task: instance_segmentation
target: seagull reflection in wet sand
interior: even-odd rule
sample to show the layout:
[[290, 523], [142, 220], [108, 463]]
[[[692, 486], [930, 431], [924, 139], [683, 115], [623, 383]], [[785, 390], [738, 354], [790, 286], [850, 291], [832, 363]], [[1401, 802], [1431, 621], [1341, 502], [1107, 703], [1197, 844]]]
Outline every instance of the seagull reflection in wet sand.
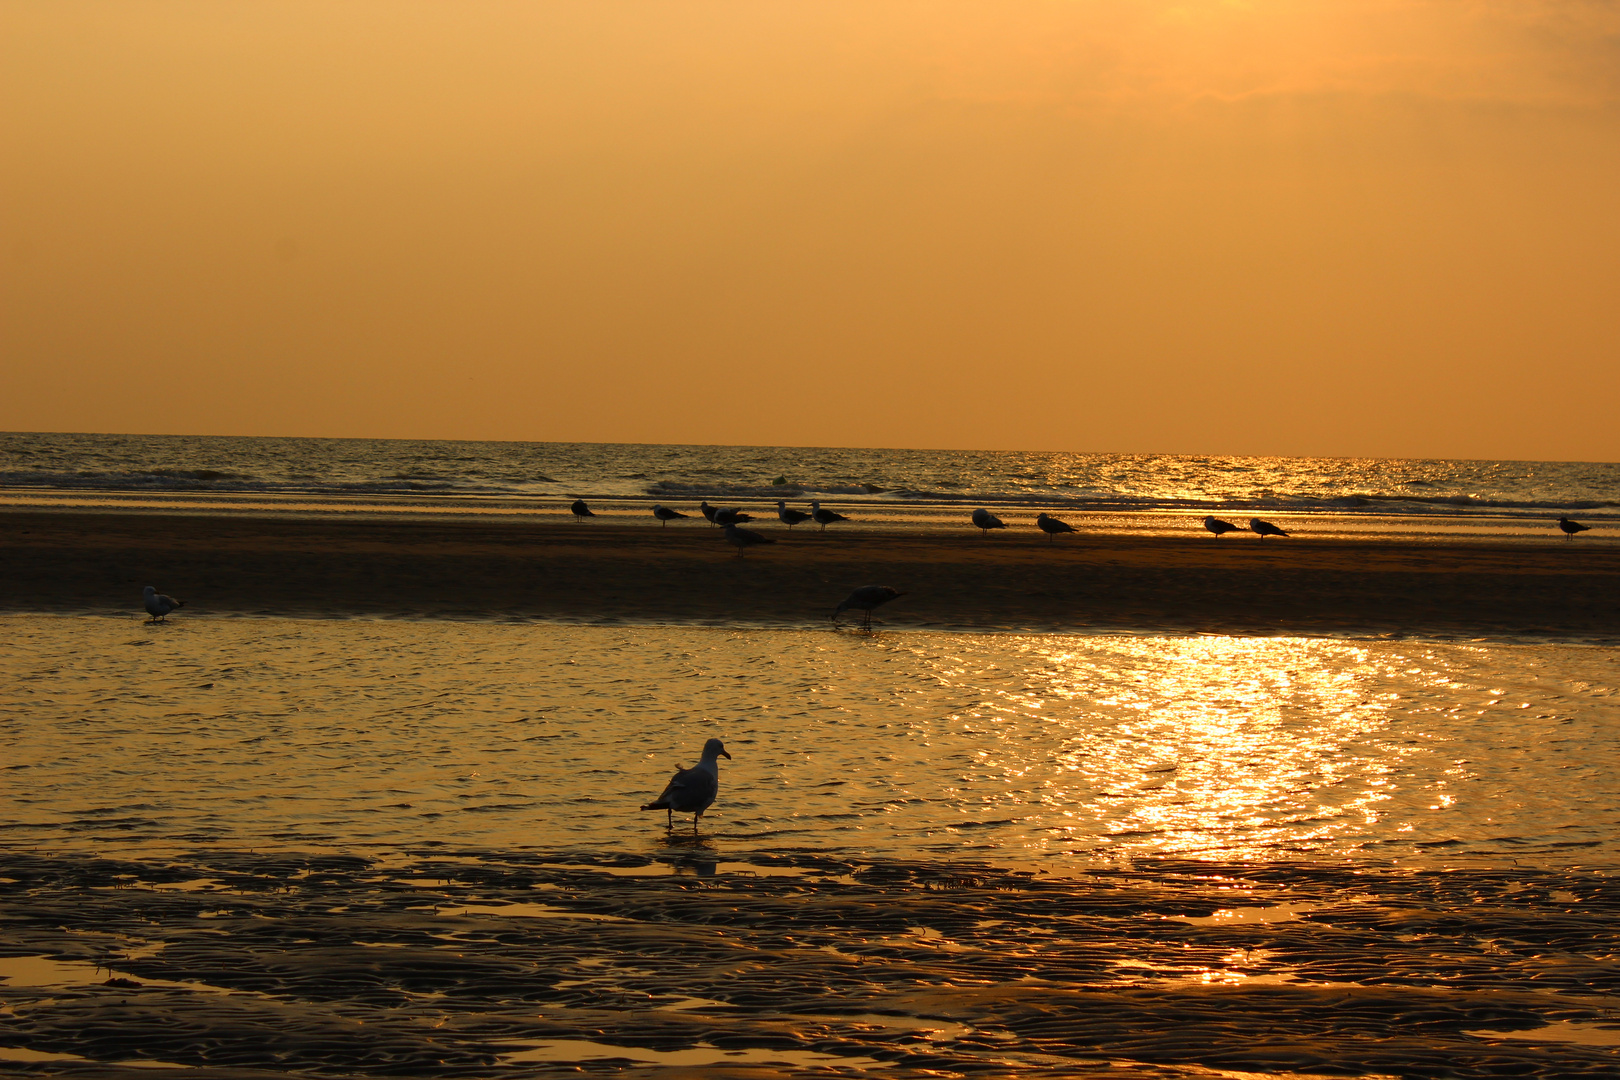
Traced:
[[718, 792], [718, 757], [732, 758], [718, 738], [711, 738], [705, 743], [699, 763], [690, 769], [678, 769], [658, 799], [642, 806], [642, 810], [667, 809], [667, 829], [673, 829], [673, 812], [694, 813], [693, 832], [697, 832], [701, 814], [714, 802]]

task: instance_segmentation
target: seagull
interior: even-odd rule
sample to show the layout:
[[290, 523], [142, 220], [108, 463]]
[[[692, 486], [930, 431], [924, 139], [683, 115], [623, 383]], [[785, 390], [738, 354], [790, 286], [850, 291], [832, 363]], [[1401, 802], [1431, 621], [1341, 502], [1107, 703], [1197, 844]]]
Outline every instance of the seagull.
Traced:
[[578, 499], [571, 504], [570, 508], [571, 512], [576, 518], [576, 522], [581, 521], [586, 517], [595, 516], [583, 499]]
[[972, 512], [972, 521], [975, 526], [980, 528], [983, 534], [987, 535], [990, 529], [1003, 529], [1007, 526], [997, 517], [981, 507]]
[[1238, 530], [1239, 526], [1212, 516], [1206, 516], [1203, 520], [1204, 527], [1218, 538], [1226, 532]]
[[1558, 521], [1558, 526], [1565, 534], [1567, 539], [1572, 539], [1578, 532], [1587, 531], [1591, 528], [1571, 520], [1566, 517], [1561, 517]]
[[733, 524], [726, 524], [724, 528], [725, 539], [738, 547], [738, 557], [744, 557], [746, 547], [762, 544], [770, 544], [776, 541], [757, 532], [743, 528]]
[[184, 606], [184, 602], [163, 594], [159, 594], [153, 586], [144, 586], [143, 593], [144, 605], [151, 617], [148, 621], [153, 622], [162, 620], [166, 621], [166, 615], [175, 610]]
[[709, 505], [705, 500], [700, 503], [699, 509], [702, 514], [711, 524], [715, 524], [717, 509]]
[[673, 829], [673, 812], [694, 813], [694, 834], [696, 834], [701, 814], [713, 804], [718, 792], [718, 756], [731, 757], [719, 739], [711, 738], [705, 743], [699, 764], [689, 769], [678, 769], [657, 799], [642, 806], [641, 810], [667, 809], [667, 827]]
[[779, 519], [790, 528], [798, 524], [811, 519], [812, 515], [796, 509], [788, 509], [784, 501], [780, 500], [777, 502]]
[[830, 510], [823, 510], [818, 500], [811, 503], [812, 509], [811, 518], [821, 527], [821, 531], [825, 532], [825, 527], [829, 524], [840, 521], [849, 521], [847, 517]]
[[667, 527], [667, 523], [671, 520], [682, 519], [689, 517], [689, 515], [663, 507], [662, 505], [655, 505], [652, 509], [652, 514], [662, 523], [661, 527]]
[[737, 509], [717, 509], [714, 514], [714, 523], [721, 526], [741, 524], [752, 520], [752, 516]]
[[1260, 536], [1262, 543], [1266, 536], [1273, 535], [1287, 537], [1289, 533], [1270, 523], [1258, 518], [1250, 518], [1249, 523], [1250, 529]]
[[1062, 533], [1071, 533], [1075, 532], [1072, 526], [1043, 512], [1038, 515], [1036, 523], [1039, 528], [1049, 536], [1049, 543], [1055, 540], [1056, 535]]
[[871, 613], [874, 609], [904, 594], [888, 586], [869, 585], [855, 589], [849, 596], [838, 605], [831, 617], [835, 622], [845, 610], [852, 609], [862, 611], [864, 615], [861, 624], [864, 629], [870, 629]]

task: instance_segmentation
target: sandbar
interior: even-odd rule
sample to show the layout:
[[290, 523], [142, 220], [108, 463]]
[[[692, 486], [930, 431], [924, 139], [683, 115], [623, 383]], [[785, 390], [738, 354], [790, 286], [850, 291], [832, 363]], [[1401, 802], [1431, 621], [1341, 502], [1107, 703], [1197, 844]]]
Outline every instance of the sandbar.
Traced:
[[1620, 641], [1620, 548], [1549, 538], [1544, 544], [1302, 538], [1262, 541], [1248, 535], [1167, 537], [1085, 532], [1050, 543], [1036, 532], [997, 534], [760, 528], [775, 541], [738, 558], [718, 530], [693, 522], [666, 529], [606, 522], [269, 515], [178, 516], [109, 512], [0, 512], [0, 551], [11, 580], [0, 609], [13, 611], [140, 614], [140, 588], [149, 583], [188, 602], [178, 617], [233, 616], [431, 618], [750, 626], [825, 626], [835, 604], [856, 586], [885, 583], [907, 594], [878, 613], [885, 628], [989, 631], [1144, 632]]

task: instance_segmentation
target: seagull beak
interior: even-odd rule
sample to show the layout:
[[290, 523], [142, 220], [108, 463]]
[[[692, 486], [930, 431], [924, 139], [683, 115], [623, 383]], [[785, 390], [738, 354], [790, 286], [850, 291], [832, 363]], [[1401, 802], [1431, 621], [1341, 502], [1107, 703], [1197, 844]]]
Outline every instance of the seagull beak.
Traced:
[[732, 757], [728, 752], [722, 749], [720, 752], [723, 756], [727, 757], [729, 761]]

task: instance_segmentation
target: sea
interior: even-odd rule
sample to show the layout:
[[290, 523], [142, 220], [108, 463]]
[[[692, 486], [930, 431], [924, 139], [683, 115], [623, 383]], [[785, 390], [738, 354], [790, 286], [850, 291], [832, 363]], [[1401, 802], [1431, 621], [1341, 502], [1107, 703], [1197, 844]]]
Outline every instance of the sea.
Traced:
[[118, 507], [162, 512], [425, 513], [525, 515], [565, 514], [572, 500], [584, 498], [595, 512], [653, 524], [653, 504], [689, 511], [702, 501], [770, 510], [779, 499], [801, 507], [813, 499], [841, 509], [861, 527], [960, 528], [973, 508], [1032, 518], [1039, 511], [1082, 516], [1088, 528], [1168, 533], [1197, 527], [1206, 514], [1281, 518], [1319, 534], [1496, 539], [1546, 537], [1560, 516], [1579, 516], [1600, 543], [1620, 518], [1620, 464], [1400, 459], [1207, 457], [979, 451], [19, 433], [0, 433], [0, 506]]
[[[1620, 655], [1577, 642], [876, 631], [188, 615], [154, 624], [129, 615], [0, 615], [0, 1063], [35, 1075], [134, 1075], [213, 1067], [292, 1076], [550, 1076], [683, 1068], [791, 1076], [1620, 1075]], [[0, 508], [99, 508], [130, 513], [564, 515], [573, 498], [652, 529], [651, 505], [831, 503], [866, 528], [960, 529], [970, 508], [1152, 533], [1199, 528], [1204, 514], [1286, 519], [1297, 533], [1565, 543], [1550, 522], [1577, 514], [1593, 531], [1570, 543], [1613, 542], [1620, 464], [1160, 457], [1034, 453], [0, 434]], [[700, 822], [641, 809], [710, 737], [724, 740], [718, 800]]]

